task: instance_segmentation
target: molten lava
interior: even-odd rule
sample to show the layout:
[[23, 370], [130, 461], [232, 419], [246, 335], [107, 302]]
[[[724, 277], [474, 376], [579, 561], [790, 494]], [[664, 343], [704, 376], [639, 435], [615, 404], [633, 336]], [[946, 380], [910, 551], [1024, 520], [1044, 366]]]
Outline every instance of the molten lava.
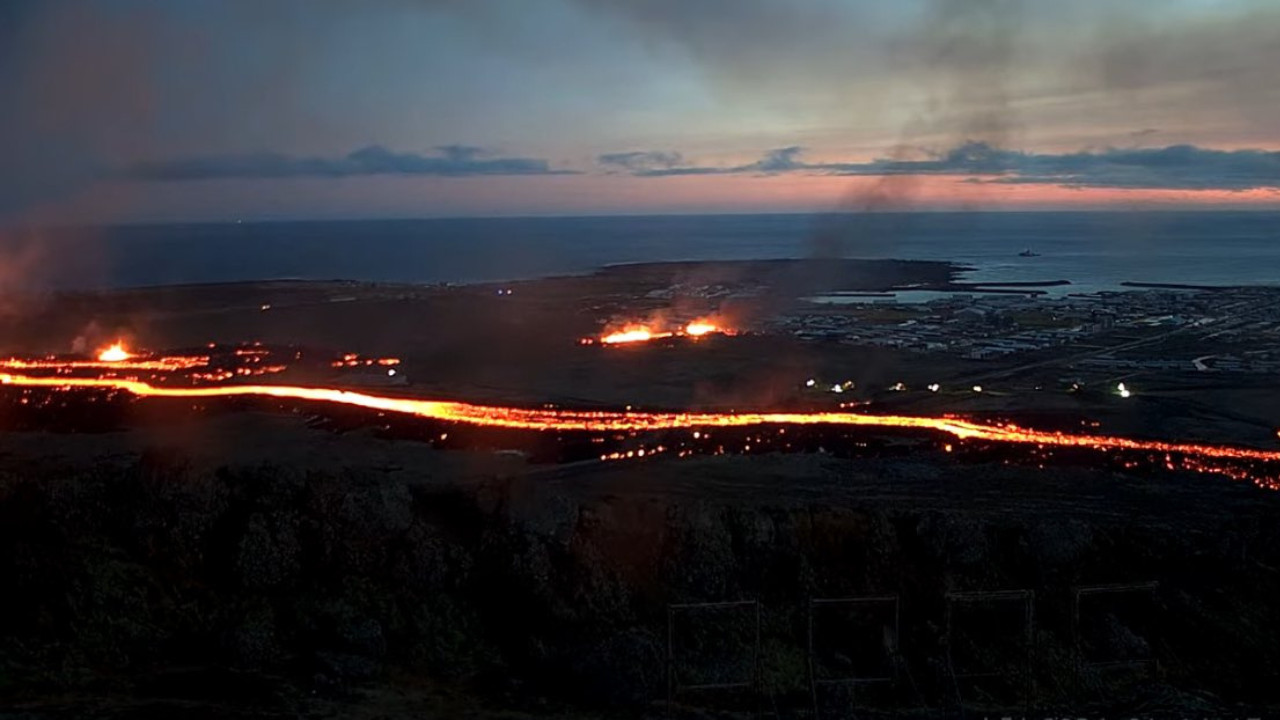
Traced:
[[115, 363], [128, 360], [132, 355], [124, 349], [122, 342], [118, 342], [99, 352], [98, 360], [105, 363]]
[[[133, 354], [118, 343], [100, 353], [96, 360], [18, 359], [0, 360], [0, 384], [58, 390], [81, 388], [124, 391], [140, 397], [197, 398], [256, 396], [347, 405], [435, 420], [489, 427], [555, 432], [630, 433], [705, 428], [737, 428], [770, 425], [824, 425], [916, 429], [944, 434], [961, 440], [1029, 446], [1033, 454], [1055, 447], [1088, 449], [1105, 454], [1114, 453], [1129, 466], [1130, 461], [1245, 480], [1266, 488], [1280, 490], [1280, 452], [1254, 448], [1138, 439], [1031, 429], [1005, 423], [987, 423], [948, 416], [875, 415], [848, 410], [809, 412], [658, 412], [598, 411], [494, 406], [353, 392], [339, 388], [264, 384], [235, 384], [227, 381], [285, 371], [268, 348], [242, 348], [219, 356], [158, 356]], [[397, 358], [364, 358], [351, 354], [332, 364], [343, 367], [398, 365]], [[698, 336], [722, 330], [700, 320], [666, 336]], [[649, 329], [632, 328], [622, 332], [635, 341], [656, 337]], [[124, 374], [148, 371], [160, 384]], [[170, 382], [174, 377], [184, 378], [187, 384]]]
[[670, 337], [672, 333], [656, 333], [645, 326], [629, 327], [621, 331], [613, 332], [601, 337], [600, 342], [604, 344], [616, 344], [640, 342], [648, 341], [657, 338], [666, 337]]
[[102, 359], [106, 357], [118, 357], [116, 353], [109, 354], [104, 350], [96, 360], [59, 360], [54, 358], [33, 360], [14, 358], [0, 360], [0, 369], [9, 370], [29, 370], [34, 369], [66, 372], [75, 370], [92, 369], [127, 371], [173, 371], [197, 369], [206, 367], [211, 359], [207, 356], [166, 356], [139, 358], [129, 353], [125, 359]]
[[[600, 337], [598, 342], [605, 345], [612, 345], [638, 343], [658, 339], [677, 337], [697, 338], [713, 334], [734, 335], [734, 331], [724, 327], [710, 319], [697, 319], [673, 330], [657, 329], [654, 324], [629, 324], [618, 330], [608, 332]], [[584, 337], [580, 344], [593, 344], [596, 340]]]
[[1245, 472], [1230, 462], [1280, 464], [1280, 452], [1240, 447], [1134, 439], [1114, 436], [1074, 434], [1023, 428], [1010, 424], [989, 424], [956, 418], [866, 414], [849, 412], [676, 412], [586, 411], [489, 406], [458, 402], [372, 395], [333, 388], [280, 385], [226, 385], [207, 387], [167, 387], [126, 378], [42, 377], [0, 373], [0, 384], [60, 389], [85, 388], [125, 391], [141, 397], [198, 398], [257, 396], [341, 404], [444, 421], [491, 427], [544, 431], [634, 432], [713, 427], [742, 427], [762, 425], [836, 425], [930, 430], [960, 439], [1050, 447], [1088, 448], [1104, 453], [1116, 451], [1163, 455], [1170, 468], [1175, 455], [1182, 459], [1181, 468], [1249, 479], [1261, 487], [1280, 489], [1279, 479]]
[[391, 357], [377, 358], [363, 358], [357, 353], [348, 353], [343, 355], [340, 359], [331, 362], [331, 366], [335, 368], [350, 368], [363, 366], [370, 367], [374, 365], [378, 365], [386, 367], [392, 367], [400, 364], [400, 359]]
[[691, 336], [696, 337], [712, 333], [723, 332], [718, 326], [712, 323], [703, 321], [693, 321], [686, 325], [684, 329], [685, 334]]

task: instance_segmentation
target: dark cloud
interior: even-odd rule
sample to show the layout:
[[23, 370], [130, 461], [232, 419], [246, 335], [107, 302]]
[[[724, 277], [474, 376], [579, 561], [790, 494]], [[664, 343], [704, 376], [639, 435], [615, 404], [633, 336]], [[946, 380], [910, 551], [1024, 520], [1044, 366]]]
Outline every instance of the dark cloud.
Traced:
[[854, 169], [868, 167], [873, 164], [808, 163], [800, 159], [805, 150], [802, 146], [790, 146], [766, 151], [760, 160], [746, 164], [727, 166], [693, 165], [685, 164], [681, 152], [650, 151], [619, 153], [600, 155], [597, 159], [600, 164], [623, 169], [638, 177], [657, 177], [703, 175], [759, 174], [765, 175], [795, 172], [809, 172], [851, 174]]
[[748, 173], [775, 174], [799, 170], [811, 170], [817, 167], [804, 164], [798, 160], [804, 149], [798, 145], [769, 150], [759, 161], [743, 165], [731, 166], [709, 166], [687, 165], [681, 153], [668, 151], [636, 151], [604, 154], [597, 156], [597, 162], [612, 172], [622, 170], [639, 177], [655, 177], [705, 175], [724, 175]]
[[804, 150], [799, 146], [790, 146], [767, 151], [765, 155], [756, 165], [761, 172], [769, 173], [786, 172], [798, 169], [803, 169], [804, 163], [798, 159]]
[[1280, 152], [1259, 150], [1222, 151], [1187, 145], [1179, 145], [1163, 148], [1116, 149], [1060, 155], [1035, 155], [1020, 153], [1012, 159], [1014, 167], [1007, 174], [993, 180], [1002, 183], [1046, 183], [1077, 187], [1214, 190], [1280, 189]]
[[553, 169], [547, 160], [521, 157], [490, 157], [483, 148], [459, 145], [438, 146], [435, 155], [394, 152], [375, 144], [340, 157], [299, 157], [272, 152], [187, 158], [137, 164], [123, 173], [130, 179], [162, 181], [244, 178], [344, 177], [382, 175], [454, 177], [475, 176], [577, 174], [574, 170]]
[[[1261, 188], [1280, 188], [1280, 152], [1260, 150], [1220, 150], [1183, 145], [1160, 148], [1115, 148], [1059, 154], [1040, 154], [999, 148], [984, 142], [970, 141], [940, 153], [926, 153], [922, 159], [878, 159], [867, 162], [807, 162], [802, 159], [803, 148], [795, 146], [767, 151], [758, 162], [734, 166], [640, 165], [628, 168], [633, 175], [644, 177], [704, 175], [804, 173], [851, 176], [895, 177], [900, 176], [953, 176], [993, 183], [1049, 184], [1074, 187], [1227, 190], [1245, 190]], [[664, 156], [679, 157], [678, 153], [668, 153]]]
[[[601, 154], [595, 160], [607, 172], [643, 177], [806, 174], [892, 178], [927, 176], [951, 176], [985, 184], [1046, 184], [1073, 187], [1209, 190], [1244, 190], [1280, 187], [1280, 151], [1254, 150], [1222, 150], [1179, 144], [1162, 148], [1112, 148], [1053, 154], [1006, 149], [981, 141], [968, 141], [941, 152], [918, 150], [912, 158], [890, 157], [861, 162], [806, 161], [801, 145], [768, 150], [756, 162], [734, 165], [690, 165], [680, 152], [653, 150]], [[484, 148], [461, 145], [438, 146], [433, 154], [397, 153], [375, 144], [340, 157], [299, 157], [276, 152], [185, 158], [135, 165], [122, 173], [134, 180], [161, 181], [244, 178], [344, 177], [386, 175], [446, 177], [579, 174], [579, 170], [554, 168], [543, 158], [493, 157]]]
[[668, 169], [682, 165], [684, 160], [680, 153], [657, 151], [631, 151], [625, 152], [602, 154], [597, 157], [597, 163], [613, 171], [620, 170], [632, 173], [638, 173], [648, 170], [655, 170]]

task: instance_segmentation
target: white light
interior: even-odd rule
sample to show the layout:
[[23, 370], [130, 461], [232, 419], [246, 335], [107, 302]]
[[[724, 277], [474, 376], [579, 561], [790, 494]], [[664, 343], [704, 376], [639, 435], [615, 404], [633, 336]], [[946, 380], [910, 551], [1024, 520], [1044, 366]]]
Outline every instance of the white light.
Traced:
[[815, 386], [816, 384], [816, 380], [812, 378], [810, 378], [805, 382], [805, 386], [811, 388]]
[[835, 393], [844, 393], [844, 388], [841, 384], [837, 384], [832, 386], [831, 391]]
[[1117, 391], [1121, 398], [1129, 398], [1132, 394], [1130, 390], [1126, 387], [1125, 383], [1122, 382], [1117, 385]]
[[940, 389], [940, 385], [936, 383], [931, 383], [927, 387], [930, 392], [938, 392]]
[[395, 376], [398, 372], [394, 369], [388, 369], [387, 374], [389, 376]]
[[978, 393], [984, 392], [983, 391], [983, 389], [981, 385], [974, 385], [972, 388], [973, 392]]

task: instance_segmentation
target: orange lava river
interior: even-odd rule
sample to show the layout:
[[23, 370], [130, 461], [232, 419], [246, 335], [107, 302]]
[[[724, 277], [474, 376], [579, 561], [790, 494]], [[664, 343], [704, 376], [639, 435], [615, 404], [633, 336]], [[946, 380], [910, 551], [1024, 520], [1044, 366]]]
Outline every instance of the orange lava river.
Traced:
[[690, 428], [759, 426], [764, 425], [832, 425], [919, 429], [946, 434], [961, 439], [1051, 447], [1089, 448], [1103, 452], [1118, 451], [1166, 455], [1184, 457], [1183, 468], [1249, 480], [1262, 487], [1280, 490], [1280, 472], [1265, 478], [1238, 465], [1280, 464], [1280, 452], [1244, 447], [1145, 440], [1114, 436], [1078, 434], [1030, 429], [1008, 424], [987, 424], [960, 418], [870, 414], [847, 412], [734, 412], [730, 413], [586, 411], [507, 407], [377, 395], [332, 388], [261, 384], [225, 385], [202, 387], [166, 387], [123, 378], [41, 377], [0, 373], [0, 384], [58, 389], [81, 388], [125, 391], [140, 397], [185, 398], [209, 398], [256, 396], [341, 404], [425, 418], [490, 427], [544, 431], [652, 431]]

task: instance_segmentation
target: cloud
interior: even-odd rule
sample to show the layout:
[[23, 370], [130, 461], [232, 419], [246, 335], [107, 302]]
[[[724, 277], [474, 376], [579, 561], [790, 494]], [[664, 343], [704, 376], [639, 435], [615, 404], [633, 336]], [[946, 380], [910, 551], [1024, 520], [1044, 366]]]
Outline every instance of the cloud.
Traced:
[[[806, 174], [885, 177], [908, 176], [951, 176], [985, 184], [1041, 184], [1071, 187], [1212, 190], [1280, 189], [1280, 152], [1256, 149], [1224, 150], [1177, 144], [1162, 148], [1116, 147], [1065, 153], [1035, 153], [998, 147], [985, 142], [967, 141], [944, 151], [919, 150], [914, 158], [881, 158], [860, 162], [807, 161], [804, 147], [795, 145], [767, 150], [754, 162], [735, 165], [691, 165], [679, 151], [642, 150], [600, 154], [595, 160], [604, 173], [647, 177]], [[492, 156], [485, 148], [462, 145], [437, 146], [433, 154], [397, 153], [375, 144], [339, 157], [301, 157], [273, 152], [184, 158], [133, 165], [123, 173], [126, 178], [148, 181], [173, 181], [238, 178], [336, 178], [379, 175], [448, 177], [489, 176], [527, 176], [580, 174], [579, 169], [553, 168], [546, 159]]]
[[597, 157], [597, 163], [613, 171], [622, 170], [632, 173], [640, 173], [647, 170], [661, 170], [680, 166], [684, 161], [680, 153], [657, 151], [631, 151], [625, 152], [602, 154]]
[[798, 169], [802, 169], [806, 166], [798, 159], [804, 149], [798, 145], [783, 148], [775, 149], [766, 152], [765, 156], [756, 164], [760, 171], [768, 173], [785, 172]]
[[489, 157], [486, 150], [479, 147], [459, 145], [437, 146], [433, 155], [394, 152], [378, 145], [370, 145], [340, 157], [300, 157], [274, 152], [182, 158], [134, 165], [125, 171], [126, 178], [149, 181], [171, 181], [240, 178], [346, 177], [380, 175], [425, 176], [444, 177], [577, 174], [575, 170], [555, 169], [544, 159], [516, 157]]
[[800, 145], [768, 150], [759, 161], [738, 166], [702, 166], [685, 164], [683, 155], [679, 152], [651, 150], [602, 154], [597, 157], [597, 163], [607, 168], [609, 172], [625, 171], [637, 177], [655, 177], [705, 175], [724, 175], [750, 173], [775, 174], [801, 170], [811, 170], [819, 167], [804, 164], [798, 160], [804, 149]]
[[1017, 154], [1012, 172], [998, 178], [994, 182], [1025, 184], [1054, 184], [1072, 187], [1207, 190], [1240, 191], [1258, 189], [1280, 189], [1280, 152], [1248, 149], [1229, 151], [1210, 149], [1187, 145], [1178, 145], [1162, 148], [1110, 149], [1099, 152], [1084, 152], [1061, 155], [1041, 155]]
[[[1058, 154], [1044, 154], [998, 148], [987, 143], [970, 141], [940, 153], [926, 153], [919, 159], [877, 159], [865, 162], [808, 162], [802, 159], [804, 148], [793, 146], [769, 150], [757, 162], [731, 166], [706, 166], [633, 162], [616, 164], [641, 177], [695, 175], [769, 174], [798, 173], [855, 176], [958, 176], [978, 182], [1021, 184], [1046, 184], [1073, 187], [1212, 190], [1280, 189], [1280, 151], [1254, 150], [1220, 150], [1179, 144], [1162, 148], [1110, 148]], [[599, 156], [603, 164], [604, 158], [622, 156], [680, 158], [680, 153], [641, 152]]]

